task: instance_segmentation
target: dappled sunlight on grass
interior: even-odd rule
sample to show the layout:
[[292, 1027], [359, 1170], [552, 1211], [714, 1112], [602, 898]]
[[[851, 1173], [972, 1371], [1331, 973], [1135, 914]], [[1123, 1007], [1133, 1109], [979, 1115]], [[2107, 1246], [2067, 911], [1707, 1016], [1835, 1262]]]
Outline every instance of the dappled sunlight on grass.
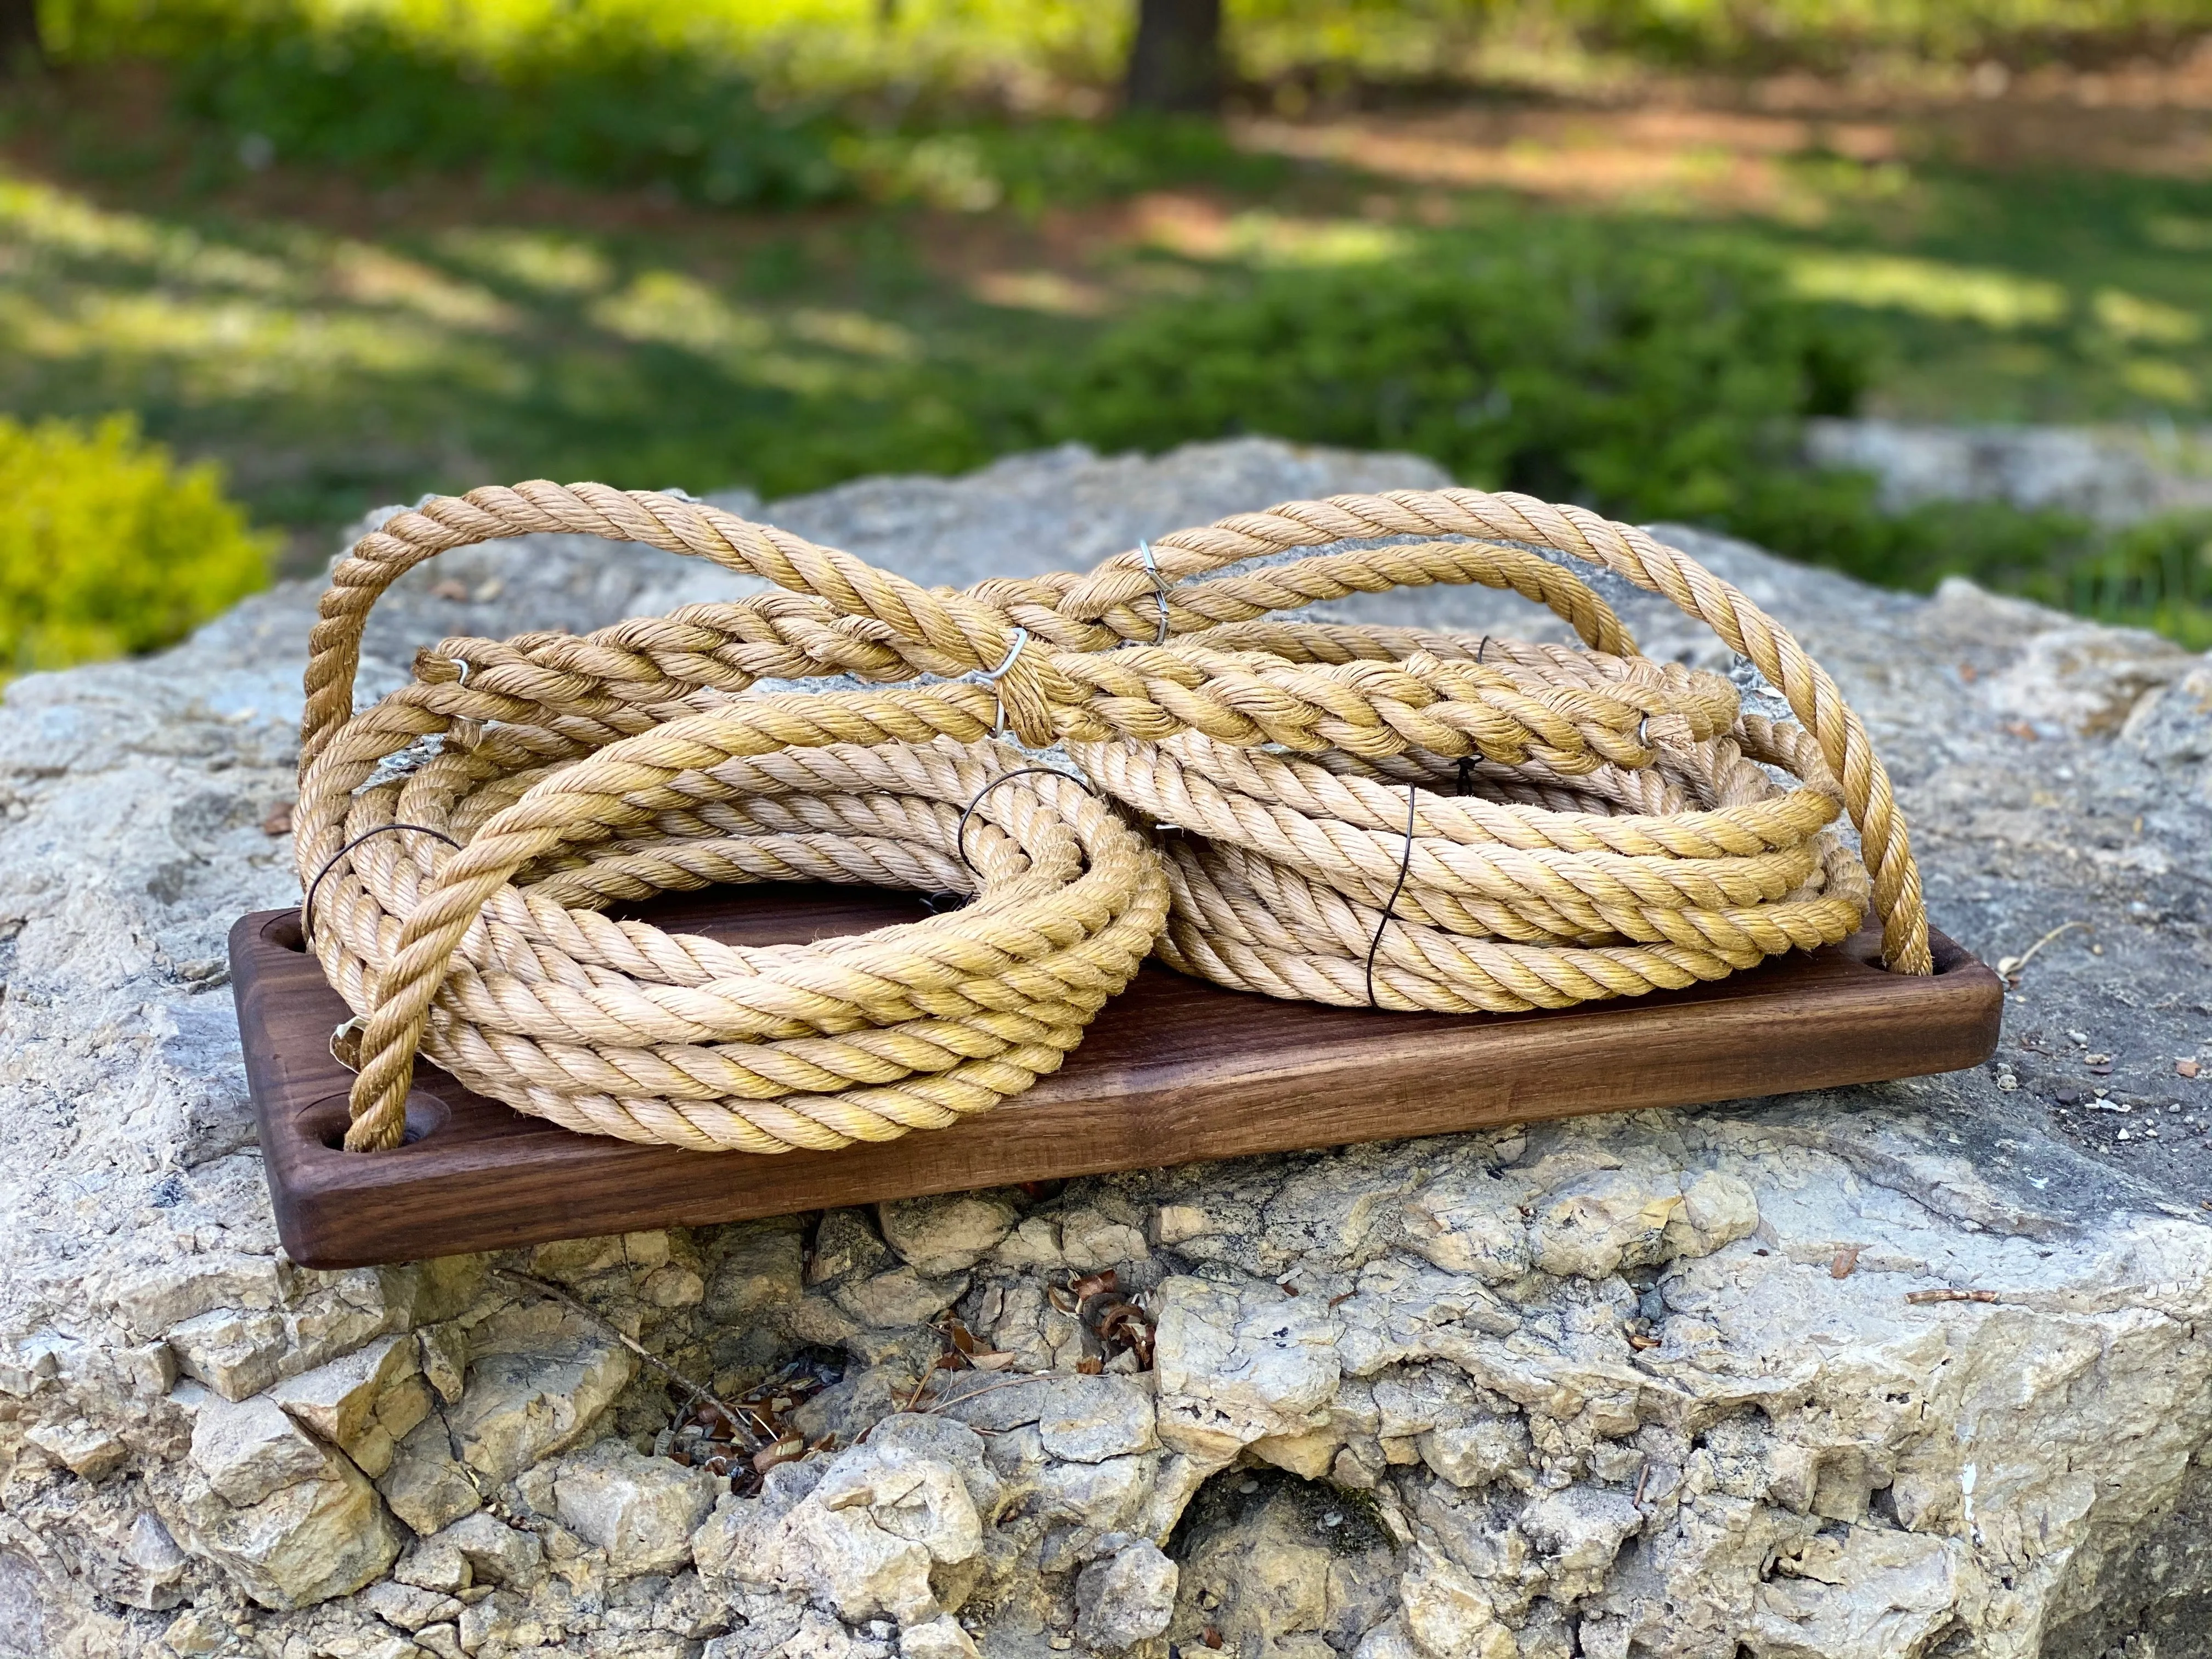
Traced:
[[2130, 391], [2160, 403], [2191, 409], [2201, 407], [2203, 400], [2203, 383], [2198, 376], [2179, 364], [2157, 358], [2136, 358], [2122, 363], [2120, 369], [2122, 382]]
[[148, 276], [268, 293], [285, 292], [294, 286], [295, 274], [283, 262], [209, 240], [190, 229], [139, 215], [102, 210], [85, 198], [37, 182], [0, 175], [0, 229], [18, 251], [31, 256], [137, 266]]
[[972, 302], [923, 285], [896, 245], [826, 224], [802, 241], [753, 232], [744, 247], [700, 223], [675, 239], [501, 222], [479, 201], [458, 223], [409, 219], [388, 230], [342, 229], [186, 198], [182, 212], [135, 210], [55, 182], [0, 174], [0, 406], [82, 416], [133, 408], [153, 435], [222, 461], [258, 514], [299, 525], [335, 526], [378, 501], [532, 474], [596, 476], [623, 484], [804, 489], [892, 465], [972, 465], [988, 453], [939, 388], [945, 357], [979, 343], [974, 325], [941, 326]]
[[52, 309], [21, 294], [0, 294], [0, 338], [8, 350], [78, 368], [88, 381], [106, 385], [122, 399], [132, 369], [160, 377], [172, 394], [188, 403], [286, 393], [319, 383], [337, 374], [414, 376], [439, 368], [486, 391], [514, 390], [496, 374], [470, 374], [442, 332], [410, 319], [329, 313], [234, 299], [189, 299], [167, 295], [82, 291]]
[[460, 266], [547, 295], [563, 295], [596, 292], [607, 287], [613, 279], [613, 266], [602, 252], [581, 239], [542, 232], [486, 228], [441, 232], [431, 242], [440, 254]]
[[1504, 189], [1563, 204], [1685, 211], [1752, 211], [1802, 223], [1821, 219], [1834, 181], [1809, 175], [1792, 161], [1820, 141], [1841, 159], [1854, 186], [1868, 165], [1885, 162], [1896, 149], [1887, 128], [1819, 131], [1806, 122], [1753, 116], [1700, 117], [1668, 112], [1504, 112], [1478, 110], [1392, 119], [1376, 118], [1312, 124], [1255, 119], [1236, 126], [1239, 142], [1256, 151], [1353, 167], [1400, 183], [1461, 189]]
[[2148, 345], [2182, 346], [2197, 343], [2205, 332], [2202, 316], [2111, 287], [2097, 290], [2092, 302], [2092, 313], [2100, 326], [2118, 339]]
[[1068, 317], [1089, 317], [1103, 314], [1111, 307], [1111, 295], [1099, 285], [1077, 280], [1051, 270], [1036, 269], [1022, 270], [988, 270], [976, 274], [969, 285], [975, 296], [993, 306]]
[[802, 307], [779, 317], [761, 307], [732, 302], [693, 277], [665, 269], [641, 272], [626, 288], [593, 304], [587, 313], [592, 321], [624, 339], [680, 347], [711, 364], [730, 379], [816, 398], [847, 393], [880, 398], [896, 390], [896, 380], [882, 368], [914, 363], [920, 355], [913, 336], [903, 328], [855, 312]]
[[[1252, 288], [1335, 266], [1377, 284], [1473, 246], [1512, 258], [1586, 232], [1609, 244], [1716, 246], [1782, 264], [1799, 294], [1850, 314], [1877, 343], [1871, 407], [1907, 419], [2202, 420], [2212, 416], [2211, 185], [2115, 176], [1972, 173], [1934, 161], [1899, 112], [1671, 105], [1573, 107], [1508, 100], [1442, 109], [1205, 125], [1013, 118], [854, 126], [839, 138], [860, 193], [842, 204], [768, 214], [686, 206], [674, 193], [355, 173], [293, 161], [201, 174], [151, 138], [131, 155], [16, 125], [0, 183], [0, 407], [83, 416], [129, 408], [183, 454], [218, 458], [258, 514], [322, 532], [376, 502], [530, 474], [791, 492], [868, 471], [958, 468], [1037, 436], [1036, 380], [1080, 356], [1101, 329], [1169, 308], [1228, 304]], [[686, 13], [762, 39], [811, 17], [876, 28], [875, 0], [791, 0], [757, 8], [717, 0]], [[902, 0], [882, 39], [955, 27], [952, 0]], [[461, 0], [486, 28], [547, 17], [549, 0]], [[367, 0], [430, 27], [430, 0]], [[969, 21], [1002, 28], [1012, 0], [987, 0]], [[643, 0], [586, 0], [582, 11], [629, 16]]]
[[331, 245], [323, 258], [330, 289], [337, 296], [362, 305], [415, 312], [428, 320], [459, 331], [508, 332], [520, 325], [518, 312], [481, 287], [459, 281], [428, 264], [360, 241], [344, 240]]
[[1854, 306], [1901, 310], [1927, 318], [1972, 323], [2004, 331], [2060, 322], [2067, 316], [2069, 305], [2067, 291], [2059, 284], [1991, 267], [1975, 267], [1893, 255], [1816, 252], [1798, 256], [1790, 264], [1791, 285], [1803, 296]]
[[1370, 264], [1406, 255], [1416, 246], [1413, 235], [1398, 227], [1357, 218], [1297, 216], [1257, 209], [1231, 213], [1206, 197], [1162, 193], [1140, 204], [1134, 227], [1139, 245], [1197, 260], [1241, 263], [1263, 268]]

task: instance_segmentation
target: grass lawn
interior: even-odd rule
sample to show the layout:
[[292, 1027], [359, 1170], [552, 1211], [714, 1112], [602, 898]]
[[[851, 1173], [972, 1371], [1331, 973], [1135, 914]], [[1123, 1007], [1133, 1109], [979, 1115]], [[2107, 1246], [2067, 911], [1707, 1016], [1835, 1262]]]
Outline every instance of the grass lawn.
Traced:
[[184, 456], [217, 458], [258, 520], [289, 532], [295, 569], [325, 556], [334, 528], [374, 504], [536, 475], [700, 489], [743, 483], [775, 495], [880, 470], [952, 471], [1036, 440], [1023, 388], [1099, 330], [1145, 307], [1200, 305], [1273, 264], [1419, 262], [1431, 238], [1521, 235], [1561, 215], [1648, 235], [1693, 228], [1777, 250], [1802, 290], [1862, 317], [1883, 342], [1871, 412], [1959, 421], [2212, 422], [2212, 69], [2087, 95], [2079, 79], [1996, 98], [1855, 95], [1788, 81], [1723, 87], [1661, 77], [1600, 99], [1492, 95], [1362, 114], [1238, 118], [1223, 134], [1060, 122], [952, 129], [886, 145], [868, 202], [769, 212], [717, 210], [640, 193], [437, 179], [383, 182], [281, 163], [257, 170], [171, 121], [152, 71], [104, 70], [9, 96], [0, 121], [0, 408], [21, 416], [130, 411]]

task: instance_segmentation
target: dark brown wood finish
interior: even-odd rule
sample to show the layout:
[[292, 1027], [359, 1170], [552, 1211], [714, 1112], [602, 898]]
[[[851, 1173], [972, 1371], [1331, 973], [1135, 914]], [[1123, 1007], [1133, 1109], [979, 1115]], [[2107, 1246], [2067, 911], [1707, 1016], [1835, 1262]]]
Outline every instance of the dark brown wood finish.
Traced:
[[[232, 930], [230, 954], [248, 1074], [280, 1235], [294, 1260], [313, 1267], [351, 1267], [666, 1225], [696, 1225], [908, 1196], [1243, 1155], [1425, 1135], [1522, 1121], [1735, 1099], [1956, 1070], [1982, 1063], [1995, 1051], [2003, 992], [1996, 975], [1959, 945], [1936, 933], [1934, 977], [1894, 976], [1878, 966], [1876, 933], [1681, 992], [1522, 1015], [1455, 1017], [1346, 1012], [1229, 992], [1151, 964], [1101, 1015], [1062, 1070], [989, 1114], [947, 1128], [829, 1152], [703, 1154], [577, 1134], [479, 1097], [427, 1062], [419, 1067], [408, 1144], [382, 1154], [340, 1151], [350, 1075], [330, 1056], [329, 1036], [349, 1012], [301, 945], [296, 910], [246, 915]], [[664, 927], [751, 944], [823, 938], [914, 919], [913, 896], [834, 888], [777, 887], [666, 897], [631, 911]]]

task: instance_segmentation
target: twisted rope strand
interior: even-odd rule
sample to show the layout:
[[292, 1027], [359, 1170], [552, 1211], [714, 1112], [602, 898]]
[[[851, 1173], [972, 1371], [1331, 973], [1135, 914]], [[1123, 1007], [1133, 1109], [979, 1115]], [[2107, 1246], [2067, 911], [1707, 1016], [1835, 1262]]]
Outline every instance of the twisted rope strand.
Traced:
[[[1526, 1009], [1690, 983], [1844, 937], [1872, 901], [1893, 968], [1929, 972], [1918, 878], [1886, 773], [1830, 678], [1746, 596], [1639, 530], [1523, 497], [1453, 489], [1294, 502], [1168, 536], [1094, 569], [935, 591], [786, 532], [669, 495], [536, 482], [430, 501], [366, 535], [336, 568], [311, 637], [295, 855], [320, 881], [313, 948], [363, 1025], [349, 1147], [395, 1145], [418, 1050], [480, 1091], [577, 1129], [707, 1149], [825, 1147], [942, 1125], [988, 1107], [1055, 1066], [1155, 943], [1170, 965], [1265, 994], [1389, 1008]], [[705, 557], [780, 590], [571, 635], [448, 640], [419, 655], [412, 683], [357, 714], [350, 694], [368, 613], [392, 580], [440, 550], [538, 531], [600, 535]], [[968, 895], [965, 908], [850, 939], [745, 948], [604, 916], [603, 906], [720, 883], [830, 879]], [[1746, 716], [1725, 679], [1639, 657], [1629, 630], [1588, 585], [1536, 549], [1601, 565], [1697, 615], [1778, 686], [1802, 727]], [[1475, 583], [1531, 598], [1568, 622], [1582, 648], [1276, 616], [1334, 598], [1440, 583]], [[1124, 811], [1191, 829], [1163, 858], [1082, 785], [994, 738], [1002, 729], [1031, 749], [1060, 744]], [[759, 682], [848, 674], [863, 691], [763, 695]], [[1229, 567], [1335, 543], [1411, 538], [1244, 569]], [[1830, 832], [1844, 811], [1858, 829], [1864, 866]]]

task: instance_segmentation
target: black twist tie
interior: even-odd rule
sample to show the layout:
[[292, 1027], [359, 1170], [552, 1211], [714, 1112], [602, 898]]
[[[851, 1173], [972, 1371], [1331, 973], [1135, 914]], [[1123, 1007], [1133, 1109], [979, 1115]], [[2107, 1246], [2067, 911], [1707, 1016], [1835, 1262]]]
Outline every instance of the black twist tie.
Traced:
[[346, 842], [320, 867], [307, 889], [301, 912], [302, 934], [312, 943], [313, 939], [313, 916], [316, 895], [320, 884], [338, 861], [363, 843], [380, 835], [405, 830], [412, 830], [430, 836], [458, 851], [461, 849], [461, 844], [442, 832], [426, 826], [394, 823], [373, 829]]
[[1042, 775], [1060, 779], [1090, 793], [1088, 786], [1069, 774], [1048, 766], [1030, 766], [1012, 769], [998, 775], [979, 789], [963, 811], [956, 832], [956, 849], [963, 863], [980, 881], [982, 874], [966, 853], [965, 833], [970, 820], [986, 796], [1000, 785], [1018, 777], [1030, 775]]
[[1392, 920], [1395, 905], [1407, 881], [1413, 848], [1418, 797], [1418, 786], [1408, 784], [1408, 810], [1404, 852], [1396, 881], [1383, 908], [1366, 960], [1365, 976], [1367, 1000], [1371, 1011], [1380, 1011], [1375, 993], [1374, 976], [1376, 962], [1383, 933]]

